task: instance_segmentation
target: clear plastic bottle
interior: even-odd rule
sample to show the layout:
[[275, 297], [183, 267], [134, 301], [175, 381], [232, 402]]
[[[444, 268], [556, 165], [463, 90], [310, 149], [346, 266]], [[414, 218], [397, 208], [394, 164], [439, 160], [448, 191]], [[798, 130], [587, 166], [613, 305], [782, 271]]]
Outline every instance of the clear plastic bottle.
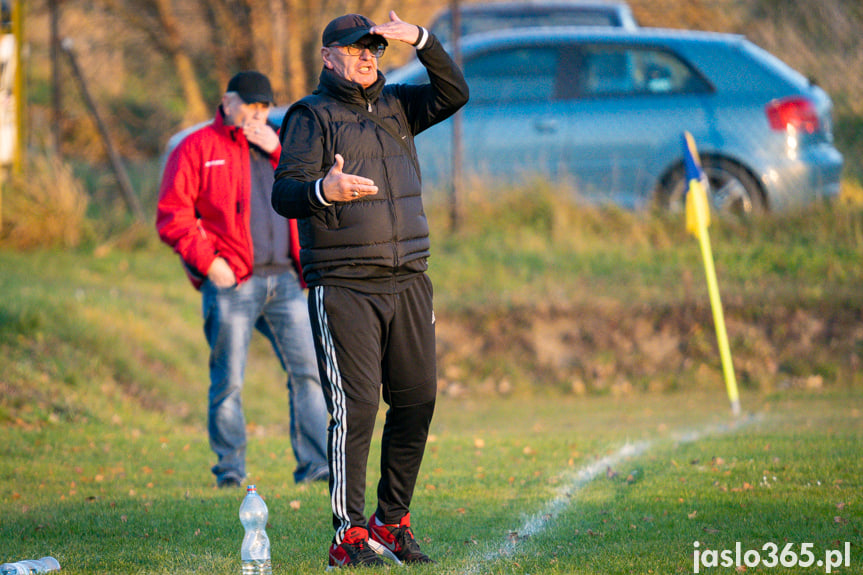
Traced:
[[60, 570], [59, 562], [53, 557], [47, 556], [37, 560], [25, 560], [12, 563], [5, 563], [0, 566], [0, 575], [28, 575], [48, 573], [48, 572]]
[[241, 546], [242, 569], [242, 575], [268, 575], [272, 574], [270, 543], [265, 529], [268, 517], [268, 510], [264, 501], [257, 492], [256, 485], [248, 485], [247, 493], [240, 507], [239, 514], [240, 521], [245, 529], [245, 535]]

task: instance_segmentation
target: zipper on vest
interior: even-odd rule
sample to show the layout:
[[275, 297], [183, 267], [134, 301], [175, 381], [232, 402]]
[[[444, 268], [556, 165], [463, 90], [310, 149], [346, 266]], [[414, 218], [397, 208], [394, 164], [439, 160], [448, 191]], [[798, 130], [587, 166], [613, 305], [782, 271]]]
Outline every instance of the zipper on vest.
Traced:
[[370, 101], [366, 100], [367, 107], [367, 111], [370, 112], [372, 112], [372, 105]]

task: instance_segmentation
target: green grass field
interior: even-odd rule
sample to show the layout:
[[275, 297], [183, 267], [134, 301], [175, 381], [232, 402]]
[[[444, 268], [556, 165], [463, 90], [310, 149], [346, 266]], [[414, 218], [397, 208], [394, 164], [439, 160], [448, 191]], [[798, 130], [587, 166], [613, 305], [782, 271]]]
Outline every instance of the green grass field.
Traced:
[[[842, 337], [809, 341], [810, 353], [780, 366], [769, 384], [741, 384], [744, 415], [733, 419], [715, 361], [648, 376], [677, 382], [660, 393], [637, 387], [618, 395], [605, 390], [580, 396], [539, 380], [501, 394], [482, 385], [506, 353], [460, 367], [466, 392], [441, 394], [412, 510], [413, 525], [424, 549], [439, 561], [437, 566], [408, 568], [415, 573], [533, 574], [825, 573], [863, 573], [863, 394], [856, 371], [863, 344], [853, 319], [861, 317], [862, 238], [860, 212], [829, 212], [791, 219], [713, 227], [722, 293], [740, 315], [758, 323], [766, 306], [801, 307], [845, 326]], [[243, 492], [215, 490], [204, 424], [206, 352], [200, 325], [199, 301], [167, 247], [132, 249], [104, 246], [76, 251], [0, 252], [0, 550], [0, 562], [53, 554], [69, 574], [239, 573], [242, 529], [237, 515]], [[458, 317], [465, 307], [486, 310], [504, 330], [509, 312], [533, 299], [567, 298], [588, 308], [591, 301], [615, 300], [623, 311], [653, 307], [667, 314], [678, 299], [685, 305], [706, 297], [695, 244], [671, 222], [615, 212], [524, 213], [524, 221], [509, 224], [492, 214], [487, 221], [496, 233], [474, 226], [454, 235], [439, 229], [433, 264], [441, 319]], [[248, 470], [269, 506], [274, 574], [323, 572], [332, 531], [326, 486], [292, 484], [286, 395], [279, 369], [260, 338], [255, 338], [245, 394], [250, 436]], [[722, 552], [734, 553], [738, 544], [750, 567], [721, 566]], [[369, 471], [369, 511], [374, 505], [376, 442]], [[696, 351], [707, 357], [716, 352], [708, 332]], [[778, 325], [770, 337], [796, 336], [792, 326]], [[745, 352], [746, 334], [734, 337], [732, 354]], [[848, 544], [850, 566], [834, 566]], [[623, 352], [612, 348], [602, 352], [610, 358]], [[817, 385], [801, 386], [815, 372]]]
[[[438, 566], [409, 569], [418, 573], [608, 574], [693, 573], [694, 541], [705, 549], [761, 549], [771, 542], [799, 553], [806, 542], [820, 561], [828, 550], [851, 548], [851, 566], [833, 572], [861, 573], [861, 544], [863, 403], [858, 392], [810, 394], [790, 393], [766, 397], [742, 396], [746, 415], [732, 420], [723, 393], [675, 394], [670, 396], [567, 398], [441, 400], [413, 506], [413, 525], [425, 549], [440, 561]], [[203, 429], [153, 417], [142, 425], [96, 422], [73, 425], [54, 424], [31, 430], [5, 427], [2, 432], [0, 545], [6, 559], [54, 555], [68, 573], [239, 573], [239, 547], [243, 531], [236, 515], [243, 493], [215, 490], [207, 468], [212, 462]], [[267, 501], [275, 574], [323, 572], [330, 533], [328, 495], [323, 485], [295, 486], [290, 479], [292, 460], [288, 439], [279, 429], [285, 418], [276, 408], [253, 435], [249, 456], [250, 477]], [[747, 573], [821, 573], [824, 568], [779, 568], [748, 568]], [[374, 493], [374, 465], [369, 476], [369, 493]]]

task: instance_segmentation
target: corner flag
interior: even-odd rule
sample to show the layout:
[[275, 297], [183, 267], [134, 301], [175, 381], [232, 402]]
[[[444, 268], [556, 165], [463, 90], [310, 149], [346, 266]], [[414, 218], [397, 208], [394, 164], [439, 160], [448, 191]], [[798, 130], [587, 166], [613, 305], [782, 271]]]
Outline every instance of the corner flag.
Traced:
[[693, 138], [689, 132], [684, 132], [683, 140], [685, 173], [689, 186], [685, 204], [687, 231], [699, 238], [706, 233], [706, 229], [710, 223], [710, 211], [707, 199], [707, 191], [709, 183], [703, 171], [697, 149]]
[[723, 311], [718, 288], [709, 236], [707, 229], [710, 223], [710, 209], [707, 197], [709, 183], [703, 170], [693, 137], [689, 132], [684, 132], [682, 136], [685, 169], [689, 187], [686, 196], [686, 223], [687, 231], [693, 234], [699, 241], [703, 257], [708, 288], [727, 391], [734, 415], [740, 415], [740, 401], [725, 327]]

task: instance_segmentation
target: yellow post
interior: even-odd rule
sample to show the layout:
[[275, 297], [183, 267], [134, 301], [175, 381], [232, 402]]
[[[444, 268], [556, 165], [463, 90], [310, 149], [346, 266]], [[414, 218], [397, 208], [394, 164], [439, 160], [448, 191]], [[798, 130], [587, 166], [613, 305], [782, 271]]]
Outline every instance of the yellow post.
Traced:
[[695, 143], [690, 133], [684, 132], [684, 149], [687, 177], [689, 181], [689, 188], [686, 198], [686, 220], [687, 230], [698, 238], [704, 264], [710, 300], [726, 387], [733, 413], [736, 417], [741, 411], [738, 389], [725, 326], [723, 310], [718, 287], [708, 230], [710, 219], [710, 210], [707, 198], [707, 181], [702, 169]]
[[13, 31], [16, 42], [16, 64], [14, 86], [14, 93], [16, 112], [16, 143], [13, 164], [13, 173], [20, 174], [24, 159], [26, 142], [25, 137], [26, 116], [25, 93], [25, 79], [23, 61], [22, 57], [24, 44], [24, 2], [20, 0], [15, 0], [13, 6]]

